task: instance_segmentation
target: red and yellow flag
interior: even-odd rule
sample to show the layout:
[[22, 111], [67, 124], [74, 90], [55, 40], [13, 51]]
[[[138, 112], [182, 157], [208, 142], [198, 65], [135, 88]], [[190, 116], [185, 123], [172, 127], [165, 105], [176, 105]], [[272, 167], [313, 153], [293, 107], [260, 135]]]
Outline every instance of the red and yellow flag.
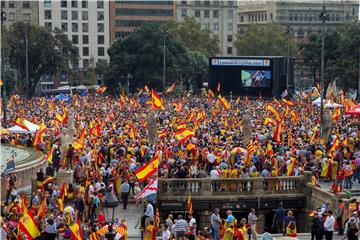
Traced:
[[334, 115], [333, 116], [333, 121], [336, 122], [341, 116], [341, 112], [340, 108], [337, 108], [335, 111]]
[[96, 92], [101, 94], [105, 92], [107, 89], [107, 87], [105, 86], [103, 87], [101, 87], [96, 90]]
[[63, 116], [58, 113], [56, 113], [55, 118], [55, 120], [59, 123], [63, 124], [64, 120]]
[[312, 136], [311, 136], [310, 140], [310, 144], [314, 144], [317, 139], [319, 135], [319, 131], [316, 127], [315, 129]]
[[298, 115], [294, 109], [291, 109], [290, 112], [291, 117], [295, 126], [296, 122], [297, 123], [299, 118]]
[[266, 126], [271, 125], [275, 126], [276, 124], [276, 123], [272, 118], [268, 117], [266, 117], [264, 121], [264, 125]]
[[155, 91], [156, 90], [152, 89], [152, 104], [154, 109], [158, 109], [159, 108], [164, 109], [161, 99]]
[[282, 126], [283, 122], [281, 121], [277, 123], [274, 133], [274, 142], [275, 140], [278, 144], [279, 143], [281, 142], [281, 138]]
[[270, 155], [270, 157], [273, 153], [273, 149], [272, 146], [270, 142], [268, 142], [266, 150], [265, 155]]
[[297, 163], [297, 159], [295, 158], [291, 158], [289, 165], [287, 167], [287, 176], [292, 176], [296, 165]]
[[146, 164], [139, 168], [135, 170], [135, 174], [139, 181], [139, 182], [143, 182], [144, 181], [158, 171], [159, 159], [160, 161], [159, 156], [156, 156], [152, 159]]
[[30, 240], [34, 239], [40, 236], [40, 232], [34, 219], [32, 215], [28, 213], [29, 214], [26, 214], [19, 220], [18, 225], [19, 223], [19, 228], [21, 231], [21, 232], [25, 233]]
[[245, 165], [248, 166], [250, 165], [250, 158], [252, 154], [253, 154], [255, 150], [253, 145], [252, 140], [250, 140], [247, 148], [247, 154], [245, 160]]
[[218, 99], [222, 106], [227, 110], [231, 107], [230, 106], [226, 99], [220, 95], [218, 95]]
[[194, 132], [191, 131], [187, 129], [182, 129], [178, 131], [175, 134], [175, 138], [181, 142], [185, 141], [185, 140], [194, 136], [195, 135]]
[[29, 130], [29, 128], [27, 127], [25, 122], [24, 119], [23, 119], [19, 117], [16, 119], [16, 125], [22, 128], [23, 129], [27, 130], [28, 132]]
[[192, 204], [191, 196], [189, 193], [187, 200], [187, 205], [186, 209], [190, 215], [191, 214], [193, 213], [193, 209]]
[[221, 88], [221, 86], [220, 81], [217, 86], [217, 92], [220, 92]]
[[339, 139], [337, 137], [336, 139], [333, 143], [330, 149], [329, 150], [328, 155], [329, 157], [334, 158], [336, 155], [336, 151], [339, 149], [340, 145], [341, 144]]
[[281, 120], [280, 115], [276, 109], [272, 106], [270, 104], [266, 104], [266, 110], [273, 114], [275, 116], [276, 120], [276, 121], [280, 122]]
[[69, 227], [71, 234], [73, 240], [83, 240], [83, 235], [81, 227], [80, 220], [78, 220], [78, 221]]
[[41, 204], [38, 210], [37, 215], [38, 218], [44, 216], [46, 211], [46, 199], [45, 197]]
[[295, 103], [291, 101], [284, 98], [281, 99], [283, 103], [287, 106], [293, 106], [294, 104]]
[[53, 153], [53, 148], [51, 148], [49, 152], [47, 154], [45, 158], [45, 160], [46, 160], [50, 163], [52, 163]]

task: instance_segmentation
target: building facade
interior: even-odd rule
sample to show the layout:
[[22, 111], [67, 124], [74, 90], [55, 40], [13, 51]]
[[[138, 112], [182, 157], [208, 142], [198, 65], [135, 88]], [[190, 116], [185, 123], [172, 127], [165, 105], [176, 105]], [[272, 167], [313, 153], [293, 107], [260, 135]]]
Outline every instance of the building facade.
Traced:
[[18, 21], [21, 21], [29, 23], [37, 26], [39, 25], [38, 6], [38, 1], [14, 1], [2, 0], [1, 3], [1, 10], [6, 13], [6, 19], [4, 22], [4, 26], [9, 26]]
[[154, 1], [130, 1], [116, 0], [114, 1], [110, 1], [110, 43], [114, 42], [115, 39], [119, 38], [123, 38], [133, 32], [136, 28], [140, 27], [143, 23], [148, 22], [166, 22], [170, 21], [175, 20], [175, 1], [166, 1], [162, 0]]
[[[321, 31], [321, 21], [319, 16], [323, 8], [323, 1], [304, 0], [288, 1], [273, 0], [263, 1], [255, 1], [241, 0], [239, 3], [239, 8], [238, 13], [239, 17], [238, 28], [238, 32], [241, 34], [245, 33], [248, 27], [253, 24], [265, 24], [274, 21], [285, 27], [289, 25], [296, 38], [297, 42], [303, 41], [312, 32], [317, 32]], [[358, 19], [359, 13], [359, 5], [357, 0], [334, 0], [325, 2], [326, 11], [329, 16], [329, 19], [326, 23], [328, 27], [336, 27], [341, 25], [342, 23]]]
[[224, 1], [214, 0], [208, 1], [210, 0], [180, 1], [178, 0], [176, 4], [176, 21], [180, 22], [184, 21], [186, 17], [193, 17], [201, 24], [202, 28], [210, 30], [213, 34], [218, 36], [219, 40], [219, 55], [224, 56], [236, 56], [237, 52], [233, 44], [236, 39], [238, 17], [237, 13], [238, 9], [238, 1], [234, 0]]

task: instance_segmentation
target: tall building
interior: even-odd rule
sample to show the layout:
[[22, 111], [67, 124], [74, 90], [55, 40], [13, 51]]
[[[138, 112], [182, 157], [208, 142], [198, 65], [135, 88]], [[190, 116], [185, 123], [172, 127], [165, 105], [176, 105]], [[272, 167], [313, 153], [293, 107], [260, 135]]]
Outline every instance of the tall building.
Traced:
[[1, 3], [1, 10], [5, 12], [6, 14], [6, 19], [4, 22], [4, 26], [9, 26], [15, 22], [20, 21], [28, 22], [29, 23], [37, 26], [39, 24], [38, 9], [38, 1], [14, 1], [2, 0]]
[[[252, 24], [263, 24], [274, 21], [283, 26], [290, 26], [298, 42], [302, 41], [312, 32], [316, 32], [321, 31], [321, 21], [319, 16], [323, 8], [323, 1], [305, 0], [294, 0], [290, 1], [276, 0], [257, 1], [241, 0], [239, 3], [239, 9], [238, 13], [239, 17], [238, 30], [240, 34], [245, 33], [248, 27]], [[354, 19], [358, 19], [359, 13], [359, 4], [357, 0], [329, 0], [325, 2], [326, 11], [330, 18], [326, 23], [328, 27], [333, 27], [340, 26], [342, 23], [350, 21]]]
[[166, 1], [162, 0], [154, 1], [139, 1], [135, 0], [131, 1], [116, 0], [114, 1], [110, 1], [110, 42], [112, 43], [115, 39], [124, 37], [128, 35], [133, 32], [136, 28], [140, 27], [143, 23], [148, 22], [167, 22], [175, 19], [175, 1]]
[[233, 44], [236, 38], [238, 17], [237, 13], [238, 7], [238, 0], [221, 1], [217, 0], [208, 1], [210, 0], [180, 1], [178, 0], [176, 7], [176, 19], [178, 23], [184, 21], [186, 17], [194, 17], [201, 25], [203, 29], [207, 29], [212, 31], [214, 35], [217, 35], [219, 39], [219, 55], [226, 56], [236, 56], [237, 52]]

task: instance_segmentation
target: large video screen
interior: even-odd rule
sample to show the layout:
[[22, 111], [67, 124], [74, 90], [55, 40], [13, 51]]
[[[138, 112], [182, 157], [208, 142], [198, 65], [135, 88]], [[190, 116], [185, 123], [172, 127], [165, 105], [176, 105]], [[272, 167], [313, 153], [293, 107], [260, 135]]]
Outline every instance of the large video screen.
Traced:
[[241, 72], [241, 76], [242, 86], [245, 87], [257, 87], [270, 88], [271, 86], [271, 71], [269, 70], [242, 70]]

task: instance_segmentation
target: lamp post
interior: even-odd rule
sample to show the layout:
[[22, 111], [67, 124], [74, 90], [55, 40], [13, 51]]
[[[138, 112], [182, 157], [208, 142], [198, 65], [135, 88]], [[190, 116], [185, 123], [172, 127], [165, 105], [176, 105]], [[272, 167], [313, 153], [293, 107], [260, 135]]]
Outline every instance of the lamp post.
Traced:
[[[4, 57], [3, 48], [3, 44], [1, 41], [1, 52], [0, 56], [1, 60], [1, 79], [3, 82], [3, 93], [2, 91], [3, 97], [2, 95], [3, 102], [2, 106], [0, 106], [3, 110], [3, 122], [4, 127], [7, 127], [7, 105], [6, 86], [6, 82], [4, 78], [5, 74], [4, 67]], [[1, 39], [3, 39], [2, 33], [4, 21], [6, 20], [6, 14], [5, 12], [1, 10]]]
[[289, 89], [290, 73], [290, 47], [291, 33], [292, 29], [290, 25], [289, 25], [286, 27], [288, 40], [287, 53], [287, 62], [286, 67], [287, 65], [287, 69], [286, 74], [287, 72], [286, 81], [286, 88], [289, 93], [289, 91], [288, 87]]
[[113, 240], [115, 238], [116, 234], [115, 230], [114, 232], [112, 225], [113, 226], [115, 210], [119, 204], [119, 200], [117, 198], [112, 192], [112, 190], [108, 188], [107, 190], [106, 188], [106, 193], [104, 197], [101, 202], [102, 206], [104, 210], [105, 220], [105, 222], [109, 224], [108, 232], [105, 235], [106, 239], [111, 240]]
[[324, 68], [325, 67], [324, 62], [324, 54], [325, 48], [324, 50], [325, 41], [324, 43], [325, 35], [325, 26], [326, 22], [329, 18], [329, 16], [326, 11], [325, 6], [325, 0], [323, 3], [323, 7], [322, 12], [321, 12], [319, 17], [322, 22], [322, 36], [321, 55], [321, 62], [320, 81], [320, 91], [321, 103], [320, 114], [321, 119], [320, 130], [321, 136], [323, 136], [323, 129], [324, 119], [323, 115], [324, 109]]
[[163, 90], [164, 94], [166, 90], [165, 88], [165, 84], [166, 68], [166, 37], [168, 36], [168, 32], [169, 31], [165, 30], [163, 32], [163, 83], [162, 81], [163, 86]]

